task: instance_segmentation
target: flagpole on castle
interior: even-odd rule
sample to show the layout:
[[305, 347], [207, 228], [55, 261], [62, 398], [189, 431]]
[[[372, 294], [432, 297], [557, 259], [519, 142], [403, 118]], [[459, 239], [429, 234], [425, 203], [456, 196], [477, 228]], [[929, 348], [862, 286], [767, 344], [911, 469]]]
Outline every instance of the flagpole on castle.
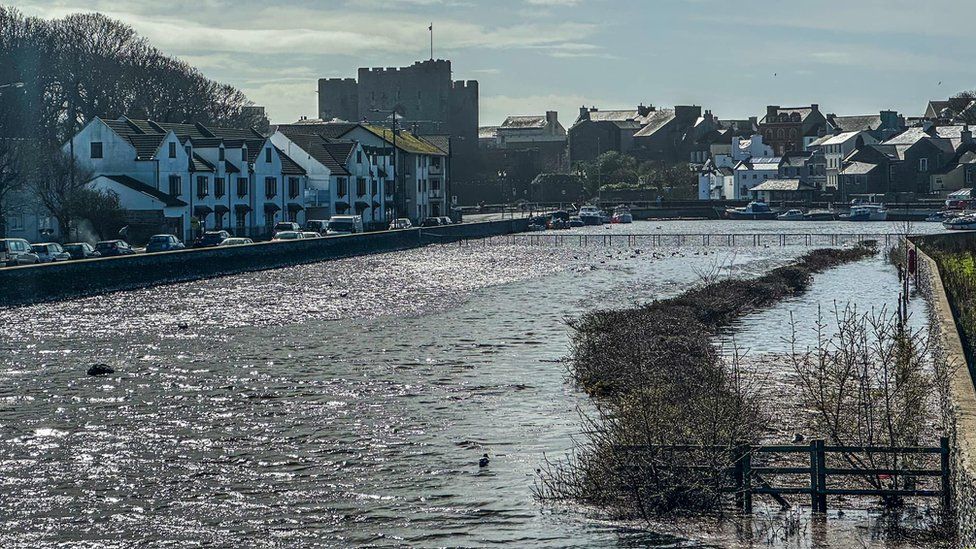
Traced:
[[429, 29], [430, 35], [430, 59], [434, 61], [433, 48], [433, 25], [431, 21], [428, 31]]

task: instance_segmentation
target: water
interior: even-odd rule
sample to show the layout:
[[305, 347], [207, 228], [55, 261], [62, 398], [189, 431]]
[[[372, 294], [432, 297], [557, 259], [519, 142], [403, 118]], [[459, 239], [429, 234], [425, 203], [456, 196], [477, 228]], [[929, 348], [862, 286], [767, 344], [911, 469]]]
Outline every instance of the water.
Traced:
[[[537, 467], [569, 450], [590, 402], [567, 382], [561, 359], [568, 351], [568, 334], [563, 319], [593, 308], [619, 307], [679, 293], [697, 280], [696, 271], [729, 264], [737, 275], [752, 276], [805, 252], [803, 247], [722, 250], [689, 248], [640, 252], [622, 249], [521, 246], [436, 246], [422, 249], [221, 278], [44, 305], [0, 311], [0, 541], [2, 547], [36, 547], [68, 542], [80, 547], [181, 546], [614, 546], [671, 545], [675, 540], [609, 523], [592, 511], [545, 507], [533, 501], [531, 489]], [[869, 298], [850, 279], [874, 281], [877, 292], [888, 292], [892, 274], [879, 260], [859, 263], [810, 293], [819, 301], [836, 295]], [[755, 232], [783, 224], [757, 222], [652, 222], [583, 231]], [[744, 319], [736, 341], [757, 348], [775, 339], [783, 311], [776, 309]], [[94, 362], [108, 362], [118, 373], [98, 379], [84, 375]], [[818, 224], [801, 230], [851, 232], [851, 224]], [[789, 306], [807, 312], [814, 301], [799, 298]], [[899, 228], [900, 224], [870, 224], [870, 233]], [[476, 462], [484, 452], [492, 458], [484, 470]]]

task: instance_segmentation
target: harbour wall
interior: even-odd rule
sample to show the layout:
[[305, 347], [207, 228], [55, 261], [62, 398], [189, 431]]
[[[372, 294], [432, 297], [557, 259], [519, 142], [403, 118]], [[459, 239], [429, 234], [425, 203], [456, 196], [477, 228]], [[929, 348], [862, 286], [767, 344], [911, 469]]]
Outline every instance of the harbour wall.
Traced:
[[325, 261], [333, 259], [408, 249], [436, 243], [449, 243], [460, 239], [481, 238], [526, 231], [528, 219], [508, 220], [357, 234], [315, 239], [257, 243], [250, 245], [197, 249], [17, 267], [0, 269], [0, 306], [9, 307], [95, 295], [108, 292], [140, 288], [163, 284]]
[[957, 547], [976, 547], [976, 388], [973, 375], [974, 365], [965, 349], [962, 333], [958, 324], [937, 263], [924, 250], [960, 251], [976, 247], [976, 235], [969, 233], [956, 234], [915, 237], [910, 238], [917, 252], [920, 283], [927, 284], [929, 301], [932, 308], [932, 321], [940, 342], [939, 351], [953, 369], [948, 385], [948, 402], [943, 404], [948, 413], [945, 427], [953, 448], [950, 465], [953, 518]]

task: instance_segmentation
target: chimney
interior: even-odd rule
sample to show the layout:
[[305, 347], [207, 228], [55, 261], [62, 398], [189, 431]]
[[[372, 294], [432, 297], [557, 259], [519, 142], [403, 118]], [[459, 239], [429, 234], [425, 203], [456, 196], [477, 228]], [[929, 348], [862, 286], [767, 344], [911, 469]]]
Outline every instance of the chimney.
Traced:
[[754, 130], [758, 128], [758, 117], [756, 116], [750, 116], [749, 119], [750, 126], [749, 130]]
[[768, 106], [767, 107], [767, 112], [766, 116], [767, 118], [771, 118], [777, 115], [780, 108], [780, 106], [772, 105]]
[[648, 116], [652, 111], [651, 107], [646, 106], [642, 103], [637, 107], [637, 111], [639, 116], [644, 117]]
[[814, 112], [819, 112], [819, 104], [811, 104], [811, 110]]
[[579, 114], [579, 119], [582, 120], [588, 120], [589, 118], [589, 110], [585, 105], [580, 107]]
[[973, 141], [973, 136], [968, 124], [965, 124], [961, 132], [961, 145], [970, 145]]
[[558, 125], [558, 115], [557, 111], [546, 111], [546, 118], [547, 124], [550, 128], [555, 129]]

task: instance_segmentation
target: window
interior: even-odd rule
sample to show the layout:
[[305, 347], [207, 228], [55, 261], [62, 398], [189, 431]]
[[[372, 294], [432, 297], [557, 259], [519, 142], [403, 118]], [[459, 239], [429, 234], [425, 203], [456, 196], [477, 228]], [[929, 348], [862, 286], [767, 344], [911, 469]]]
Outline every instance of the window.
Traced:
[[378, 184], [377, 180], [373, 179], [371, 183], [371, 194], [375, 196], [376, 195], [378, 194]]
[[275, 213], [270, 211], [265, 211], [265, 227], [271, 228], [275, 223]]
[[90, 158], [95, 159], [99, 159], [103, 158], [103, 146], [102, 142], [90, 142]]
[[169, 175], [169, 194], [176, 197], [180, 196], [182, 194], [181, 183], [181, 176], [177, 175]]
[[214, 196], [219, 199], [225, 195], [225, 178], [219, 177], [214, 179]]
[[175, 159], [176, 157], [176, 150], [177, 152], [176, 143], [171, 141], [168, 145], [168, 155], [170, 159]]
[[247, 196], [248, 192], [248, 178], [237, 178], [237, 197], [243, 197]]
[[436, 191], [440, 189], [440, 180], [438, 179], [433, 179], [435, 180], [431, 180], [431, 189]]
[[274, 198], [277, 194], [277, 179], [274, 177], [265, 177], [265, 194], [267, 198]]
[[366, 178], [360, 176], [357, 180], [357, 196], [364, 196], [366, 193]]
[[218, 160], [220, 161], [224, 161], [225, 159], [225, 147], [221, 146], [218, 151]]
[[197, 176], [197, 194], [198, 198], [203, 198], [209, 195], [209, 180], [207, 176]]
[[238, 231], [242, 231], [244, 229], [246, 221], [246, 211], [242, 209], [237, 209], [235, 212], [235, 220]]
[[344, 197], [347, 193], [347, 181], [345, 177], [337, 178], [337, 197]]
[[7, 218], [7, 229], [11, 231], [24, 231], [24, 217], [22, 213], [17, 215], [12, 215]]
[[928, 170], [928, 158], [919, 158], [919, 172], [927, 172]]
[[422, 180], [418, 179], [417, 182], [417, 191], [418, 193], [422, 192]]
[[357, 151], [357, 163], [360, 164], [362, 163], [362, 151]]
[[241, 151], [241, 161], [243, 162], [247, 162], [248, 158], [248, 151], [246, 146], [244, 146]]
[[299, 178], [295, 177], [289, 177], [288, 182], [288, 194], [289, 198], [295, 198], [299, 196], [300, 189]]
[[265, 162], [268, 163], [272, 163], [272, 154], [271, 149], [270, 147], [265, 149]]

